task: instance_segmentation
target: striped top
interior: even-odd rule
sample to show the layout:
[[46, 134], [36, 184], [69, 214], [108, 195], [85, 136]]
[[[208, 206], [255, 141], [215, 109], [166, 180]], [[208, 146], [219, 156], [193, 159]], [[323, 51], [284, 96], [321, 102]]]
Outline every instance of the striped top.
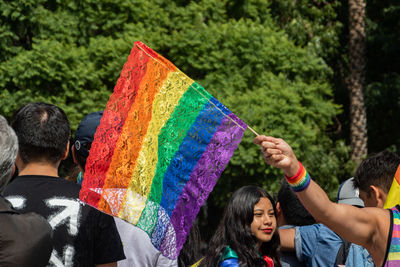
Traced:
[[400, 266], [400, 206], [398, 205], [390, 209], [391, 213], [391, 224], [389, 234], [387, 251], [387, 255], [385, 263], [383, 265], [384, 267], [395, 266]]

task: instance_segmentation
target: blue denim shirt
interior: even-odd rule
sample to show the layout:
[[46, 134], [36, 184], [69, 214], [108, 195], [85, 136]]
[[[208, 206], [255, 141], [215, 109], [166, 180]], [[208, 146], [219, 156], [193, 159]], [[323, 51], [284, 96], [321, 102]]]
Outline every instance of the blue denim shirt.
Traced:
[[[295, 243], [296, 251], [296, 255], [299, 261], [303, 261], [308, 266], [334, 266], [337, 254], [342, 242], [341, 238], [335, 233], [327, 227], [321, 224], [315, 224], [313, 225], [296, 227]], [[355, 244], [351, 244], [346, 262], [346, 267], [369, 266], [374, 266], [374, 262], [366, 249]]]
[[355, 244], [351, 244], [346, 262], [346, 267], [353, 267], [362, 266], [371, 267], [375, 266], [374, 262], [368, 251], [364, 248], [360, 246]]

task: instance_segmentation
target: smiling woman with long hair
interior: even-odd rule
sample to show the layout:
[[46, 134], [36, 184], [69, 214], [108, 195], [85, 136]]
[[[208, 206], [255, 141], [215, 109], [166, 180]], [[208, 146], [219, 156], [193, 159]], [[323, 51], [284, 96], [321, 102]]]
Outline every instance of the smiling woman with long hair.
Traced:
[[210, 240], [209, 249], [199, 266], [217, 266], [221, 267], [230, 266], [269, 266], [280, 267], [279, 254], [279, 238], [275, 214], [276, 210], [275, 203], [271, 196], [262, 188], [254, 186], [244, 186], [236, 191], [232, 196], [226, 208], [222, 219], [214, 235]]

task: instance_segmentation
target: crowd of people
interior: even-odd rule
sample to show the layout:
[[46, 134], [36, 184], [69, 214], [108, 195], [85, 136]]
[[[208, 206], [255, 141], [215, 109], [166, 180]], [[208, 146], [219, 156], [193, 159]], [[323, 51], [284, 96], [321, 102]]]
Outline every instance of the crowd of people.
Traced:
[[[275, 198], [262, 188], [254, 185], [243, 186], [235, 191], [226, 206], [219, 224], [204, 253], [200, 249], [200, 236], [196, 223], [192, 229], [178, 259], [170, 259], [162, 255], [153, 245], [145, 232], [126, 222], [103, 213], [79, 200], [80, 183], [84, 180], [85, 165], [96, 130], [103, 113], [99, 111], [88, 114], [81, 122], [72, 139], [69, 121], [64, 111], [55, 105], [44, 103], [28, 103], [15, 112], [9, 125], [4, 117], [0, 116], [0, 266], [197, 266], [284, 266], [400, 266], [400, 206], [383, 209], [384, 204], [395, 174], [400, 164], [400, 157], [394, 153], [386, 151], [373, 155], [362, 162], [351, 179], [346, 180], [339, 188], [336, 202], [330, 201], [327, 195], [311, 178], [305, 167], [298, 161], [290, 146], [282, 139], [260, 135], [253, 140], [259, 147], [266, 163], [283, 171], [285, 176]], [[76, 165], [68, 180], [58, 176], [59, 165], [70, 153]]]

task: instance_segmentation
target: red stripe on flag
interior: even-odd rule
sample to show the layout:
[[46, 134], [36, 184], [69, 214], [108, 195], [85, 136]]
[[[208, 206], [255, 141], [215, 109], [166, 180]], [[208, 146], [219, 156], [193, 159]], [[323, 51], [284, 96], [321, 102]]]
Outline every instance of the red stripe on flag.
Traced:
[[[119, 78], [112, 94], [108, 102], [99, 126], [98, 127], [90, 150], [90, 154], [87, 160], [85, 173], [80, 196], [81, 199], [91, 205], [96, 207], [100, 198], [100, 194], [93, 192], [92, 189], [98, 190], [102, 189], [111, 160], [114, 152], [115, 146], [118, 140], [129, 111], [136, 98], [140, 83], [146, 72], [146, 67], [149, 57], [143, 51], [133, 47], [127, 61], [124, 65]], [[107, 140], [106, 146], [104, 140]]]

